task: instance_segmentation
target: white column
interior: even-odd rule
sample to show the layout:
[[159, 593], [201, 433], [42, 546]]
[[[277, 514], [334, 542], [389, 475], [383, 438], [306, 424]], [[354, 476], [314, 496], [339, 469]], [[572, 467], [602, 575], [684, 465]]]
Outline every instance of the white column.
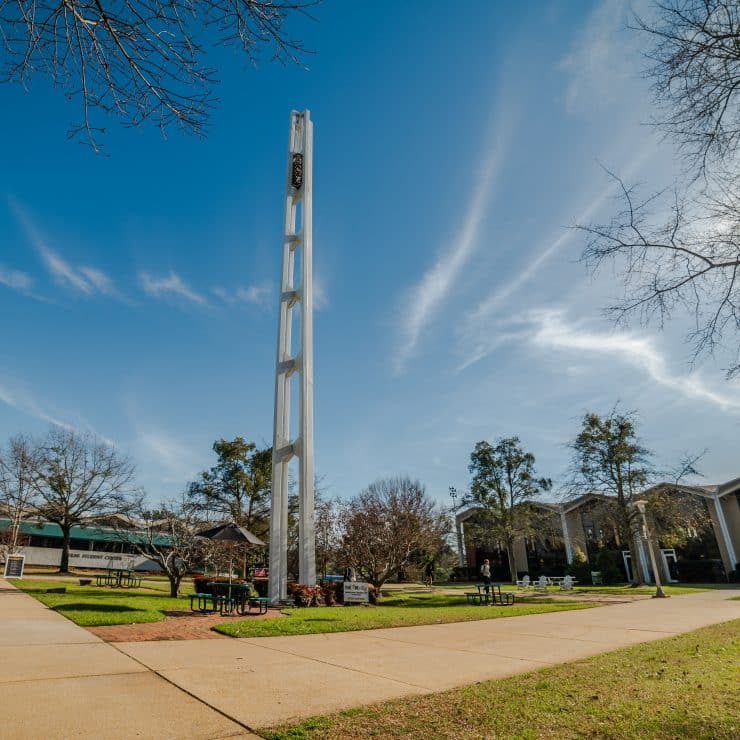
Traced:
[[653, 583], [655, 576], [651, 577], [650, 570], [648, 566], [646, 548], [645, 550], [646, 540], [643, 536], [638, 536], [637, 540], [640, 562], [646, 583]]
[[456, 528], [458, 551], [458, 562], [460, 567], [464, 567], [467, 565], [465, 553], [463, 530], [463, 526], [462, 522], [456, 519]]
[[730, 560], [730, 564], [733, 569], [738, 561], [736, 555], [730, 535], [729, 530], [722, 506], [721, 500], [719, 495], [712, 496], [713, 497], [719, 525]]
[[[293, 456], [299, 457], [299, 581], [313, 586], [316, 580], [315, 567], [313, 427], [313, 354], [312, 299], [312, 126], [308, 110], [302, 112], [292, 111], [289, 139], [286, 181], [276, 367], [273, 448], [273, 479], [271, 508], [269, 596], [273, 603], [287, 599], [288, 494], [288, 465]], [[291, 391], [290, 377], [295, 371], [300, 374], [299, 393], [298, 433], [291, 443], [290, 423]], [[300, 300], [300, 347], [295, 356], [291, 356], [293, 307]], [[300, 285], [295, 287], [295, 252], [302, 247]], [[301, 225], [297, 225], [297, 205], [301, 203]]]
[[300, 293], [301, 311], [300, 388], [299, 426], [300, 442], [299, 491], [299, 579], [302, 584], [316, 585], [314, 507], [313, 400], [313, 320], [312, 297], [312, 155], [313, 131], [308, 109], [303, 114], [303, 144], [302, 229], [301, 284]]
[[573, 561], [573, 550], [567, 522], [567, 516], [564, 510], [560, 512], [560, 513], [563, 536], [566, 554], [567, 563], [570, 565]]

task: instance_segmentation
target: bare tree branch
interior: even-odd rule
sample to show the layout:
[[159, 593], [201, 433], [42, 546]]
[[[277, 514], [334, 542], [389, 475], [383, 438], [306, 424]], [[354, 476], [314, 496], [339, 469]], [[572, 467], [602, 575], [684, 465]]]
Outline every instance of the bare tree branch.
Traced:
[[4, 50], [5, 70], [0, 80], [26, 83], [35, 72], [49, 77], [68, 97], [81, 99], [82, 120], [70, 129], [70, 137], [83, 133], [97, 150], [96, 136], [104, 130], [92, 119], [94, 110], [116, 115], [126, 126], [135, 126], [152, 119], [163, 131], [173, 123], [202, 136], [215, 101], [212, 90], [217, 81], [216, 72], [202, 61], [209, 46], [237, 43], [253, 65], [257, 63], [260, 47], [272, 47], [272, 59], [296, 64], [306, 52], [303, 42], [288, 35], [284, 25], [293, 14], [305, 14], [319, 0], [124, 0], [114, 3], [97, 0], [0, 0], [0, 53]]
[[[722, 345], [723, 335], [740, 333], [740, 285], [737, 278], [740, 265], [740, 194], [727, 184], [719, 195], [705, 195], [690, 207], [674, 194], [669, 216], [664, 223], [655, 224], [651, 208], [656, 201], [655, 196], [640, 202], [635, 189], [626, 187], [622, 180], [613, 175], [621, 188], [623, 208], [608, 224], [575, 226], [589, 237], [581, 258], [594, 272], [607, 261], [614, 261], [624, 289], [624, 298], [606, 309], [618, 323], [625, 323], [636, 316], [644, 325], [655, 321], [661, 328], [677, 308], [687, 311], [693, 316], [693, 328], [686, 339], [693, 345], [695, 360]], [[728, 376], [736, 375], [740, 370], [737, 339], [733, 339], [735, 358], [728, 369]]]
[[636, 28], [650, 36], [655, 44], [647, 56], [653, 64], [646, 74], [652, 80], [655, 97], [663, 115], [657, 122], [671, 138], [680, 144], [699, 174], [704, 174], [713, 165], [724, 162], [736, 152], [740, 139], [740, 119], [738, 115], [740, 87], [740, 4], [735, 0], [667, 0], [655, 3], [659, 18], [655, 23], [636, 16]]

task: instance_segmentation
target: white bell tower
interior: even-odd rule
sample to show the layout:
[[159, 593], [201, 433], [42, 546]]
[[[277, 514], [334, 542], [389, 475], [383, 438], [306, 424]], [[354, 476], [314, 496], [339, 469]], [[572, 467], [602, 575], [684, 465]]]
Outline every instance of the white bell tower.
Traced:
[[[269, 570], [269, 594], [272, 604], [287, 599], [288, 495], [288, 467], [293, 456], [299, 460], [298, 488], [299, 500], [299, 581], [304, 584], [316, 585], [314, 513], [313, 396], [312, 239], [312, 153], [313, 131], [309, 111], [291, 111], [286, 179], [281, 278], [276, 365]], [[290, 437], [291, 377], [294, 372], [299, 375], [299, 407], [297, 436]], [[293, 310], [297, 303], [300, 307], [300, 335], [297, 351], [293, 354], [292, 339]], [[300, 277], [296, 286], [295, 281], [296, 254], [299, 258]]]

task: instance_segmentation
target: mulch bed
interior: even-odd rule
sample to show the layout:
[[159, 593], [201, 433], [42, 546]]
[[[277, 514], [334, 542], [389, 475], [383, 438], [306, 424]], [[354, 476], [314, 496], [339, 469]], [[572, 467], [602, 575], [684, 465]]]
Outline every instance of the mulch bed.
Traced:
[[217, 624], [239, 619], [273, 619], [283, 616], [279, 610], [271, 609], [264, 615], [253, 614], [243, 617], [239, 616], [225, 617], [218, 614], [201, 614], [190, 611], [168, 611], [163, 621], [149, 623], [117, 625], [87, 628], [89, 631], [107, 642], [132, 642], [166, 640], [223, 639], [234, 639], [210, 629]]

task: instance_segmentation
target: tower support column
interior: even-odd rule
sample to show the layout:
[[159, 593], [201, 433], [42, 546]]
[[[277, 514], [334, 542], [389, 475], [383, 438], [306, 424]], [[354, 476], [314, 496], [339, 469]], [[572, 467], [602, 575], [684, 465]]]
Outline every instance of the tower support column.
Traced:
[[[285, 196], [281, 278], [276, 362], [269, 575], [268, 593], [272, 602], [277, 603], [287, 598], [288, 514], [289, 463], [295, 455], [298, 459], [299, 579], [303, 584], [316, 585], [314, 514], [313, 403], [312, 232], [312, 125], [309, 111], [291, 111]], [[294, 372], [299, 374], [298, 434], [291, 439], [291, 377]], [[293, 310], [296, 303], [300, 303], [299, 349], [293, 354], [292, 341]], [[296, 255], [300, 261], [300, 283], [295, 286], [295, 267]]]

